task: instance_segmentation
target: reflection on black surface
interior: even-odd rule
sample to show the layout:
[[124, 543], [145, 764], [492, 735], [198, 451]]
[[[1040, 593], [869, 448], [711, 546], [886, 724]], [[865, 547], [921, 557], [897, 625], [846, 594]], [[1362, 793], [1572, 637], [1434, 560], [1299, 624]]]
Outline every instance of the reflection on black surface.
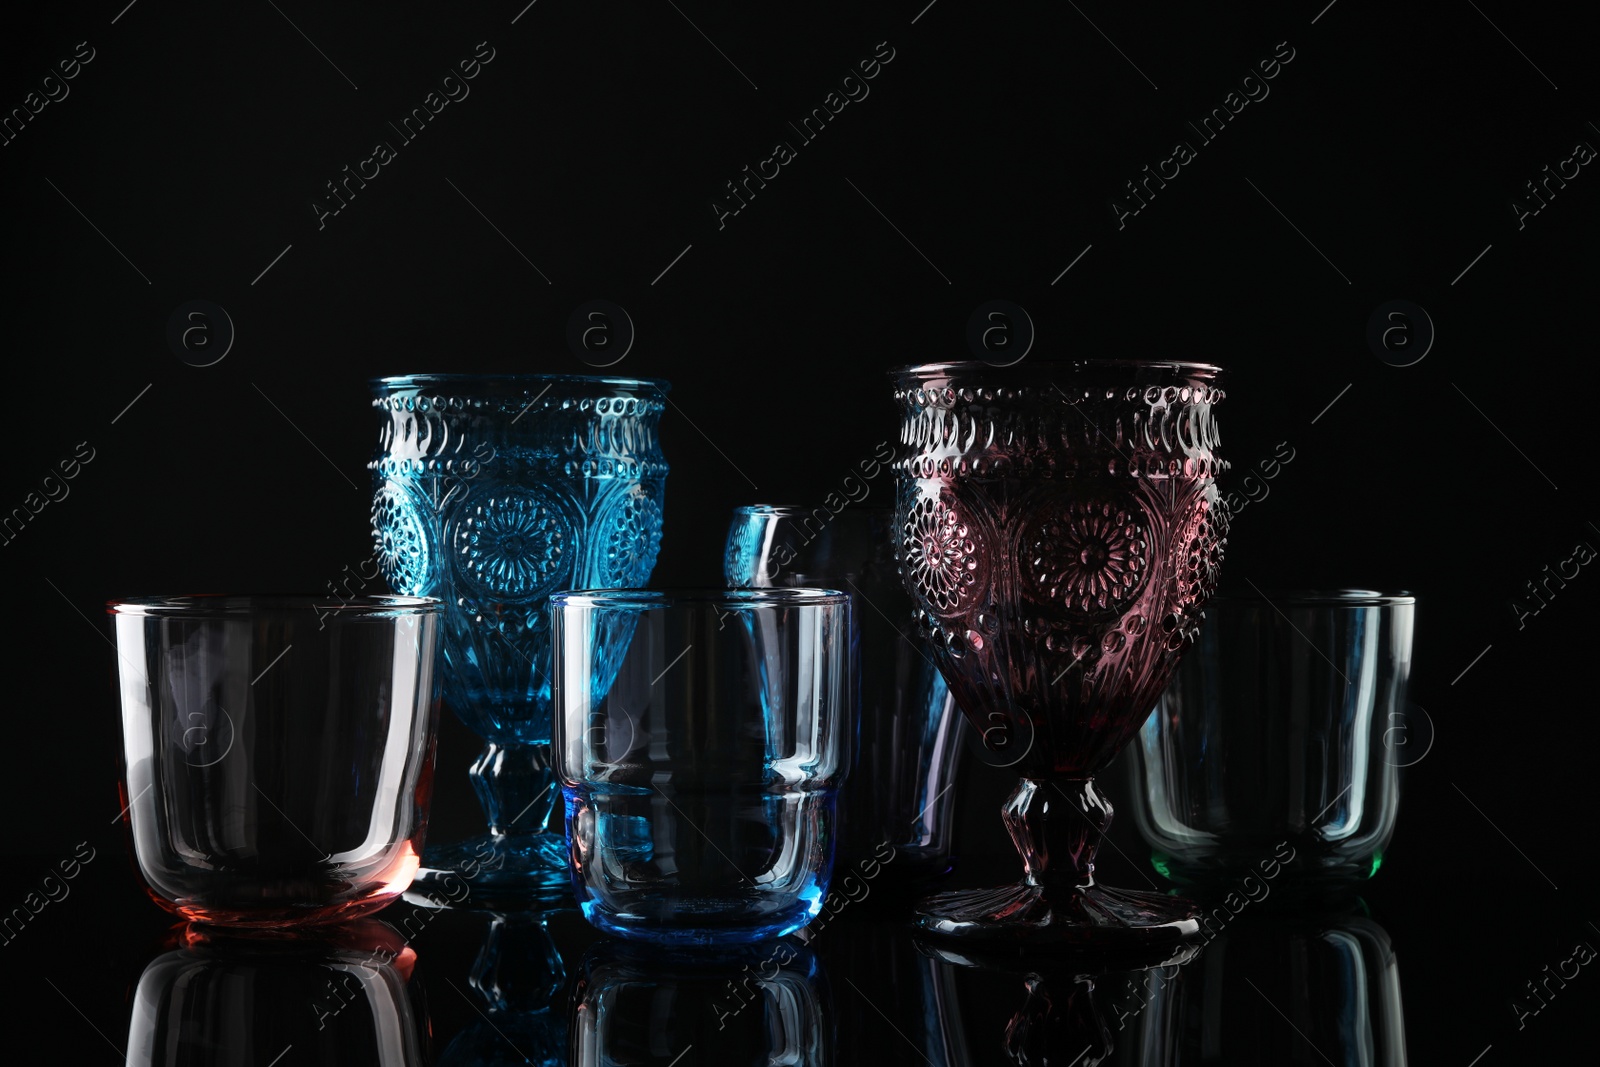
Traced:
[[1240, 914], [1211, 941], [1200, 958], [1154, 990], [1149, 1007], [1136, 1022], [1147, 1052], [1138, 1063], [1190, 1065], [1253, 1062], [1280, 1064], [1332, 1064], [1336, 1067], [1403, 1067], [1407, 1063], [1399, 974], [1389, 937], [1358, 900], [1343, 909], [1293, 912], [1262, 910]]
[[454, 1037], [438, 1062], [457, 1067], [469, 1065], [532, 1064], [553, 1067], [566, 1063], [567, 1019], [555, 1004], [566, 980], [563, 961], [548, 931], [549, 911], [487, 915], [488, 929], [468, 980], [481, 1003], [477, 1006], [482, 1019]]
[[[838, 1049], [853, 1051], [855, 1062], [871, 1062], [882, 1057], [909, 1055], [911, 1048], [921, 1055], [909, 1062], [937, 1067], [960, 1067], [968, 1062], [963, 1021], [954, 980], [955, 968], [919, 951], [908, 923], [885, 907], [876, 921], [858, 922], [821, 933], [815, 943], [835, 978], [839, 1000]], [[892, 1020], [898, 1033], [885, 1027], [885, 1019]]]
[[[1095, 965], [1080, 957], [1028, 952], [978, 954], [959, 944], [920, 939], [916, 945], [943, 974], [930, 983], [941, 1016], [917, 1013], [915, 985], [904, 977], [880, 984], [886, 998], [879, 1004], [897, 1019], [927, 1019], [923, 1033], [908, 1028], [905, 1035], [934, 1067], [964, 1067], [968, 1064], [1176, 1067], [1265, 1063], [1343, 1067], [1405, 1067], [1407, 1062], [1398, 967], [1389, 937], [1358, 900], [1340, 906], [1300, 901], [1281, 908], [1259, 907], [1237, 915], [1211, 937], [1163, 961], [1104, 960]], [[1009, 1020], [978, 1005], [1005, 984], [1016, 990]]]
[[192, 925], [179, 928], [175, 947], [147, 965], [138, 983], [130, 1026], [127, 1061], [130, 1065], [270, 1065], [293, 1049], [295, 1062], [397, 1065], [424, 1064], [418, 1021], [426, 1016], [413, 1001], [410, 979], [416, 956], [396, 931], [377, 920], [367, 920], [309, 935], [269, 934], [234, 935]]
[[[1094, 958], [1058, 952], [976, 952], [966, 945], [922, 939], [916, 944], [940, 969], [975, 971], [985, 983], [999, 979], [1017, 984], [1021, 1000], [1001, 1034], [972, 1034], [968, 1048], [948, 1047], [951, 1065], [1006, 1063], [1027, 1067], [1049, 1067], [1060, 1063], [1081, 1067], [1110, 1063], [1160, 1063], [1166, 1061], [1129, 1058], [1129, 1053], [1146, 1048], [1150, 1035], [1121, 1037], [1130, 1019], [1138, 1016], [1149, 1001], [1140, 994], [1176, 977], [1198, 953], [1198, 946], [1127, 952]], [[1146, 1019], [1146, 1027], [1159, 1041], [1163, 1019]]]
[[808, 949], [790, 939], [712, 955], [607, 941], [596, 945], [584, 959], [582, 976], [573, 997], [570, 1063], [575, 1067], [713, 1064], [789, 1065], [815, 1067], [833, 1063], [831, 1006], [820, 963]]
[[[1026, 949], [984, 955], [964, 944], [917, 939], [895, 910], [840, 920], [806, 946], [797, 938], [708, 955], [605, 940], [592, 945], [569, 986], [557, 944], [575, 961], [589, 930], [570, 913], [471, 914], [467, 927], [428, 927], [429, 996], [464, 1026], [435, 1038], [440, 1064], [653, 1065], [735, 1064], [854, 1065], [1140, 1067], [1270, 1063], [1367, 1067], [1404, 1067], [1407, 1061], [1398, 970], [1389, 937], [1359, 901], [1340, 907], [1284, 901], [1276, 896], [1238, 912], [1185, 954], [1160, 960], [1125, 958], [1090, 965], [1084, 958]], [[189, 925], [144, 970], [134, 997], [127, 1061], [136, 1064], [425, 1064], [427, 1022], [412, 949], [392, 926], [371, 920], [310, 937], [227, 936]], [[460, 955], [447, 975], [437, 966], [455, 947]]]

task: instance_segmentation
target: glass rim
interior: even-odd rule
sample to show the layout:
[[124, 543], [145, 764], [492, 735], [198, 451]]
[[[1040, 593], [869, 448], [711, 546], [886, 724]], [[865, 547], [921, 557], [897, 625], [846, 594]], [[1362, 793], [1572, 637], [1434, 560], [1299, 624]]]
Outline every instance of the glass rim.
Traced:
[[1225, 374], [1227, 370], [1219, 365], [1205, 362], [1162, 359], [1102, 358], [1083, 358], [1043, 359], [1008, 365], [993, 364], [979, 360], [943, 361], [901, 366], [888, 373], [897, 380], [938, 375], [951, 375], [969, 372], [996, 372], [1021, 378], [1040, 377], [1049, 372], [1062, 372], [1095, 369], [1141, 369], [1198, 373], [1213, 377]]
[[232, 618], [250, 618], [266, 615], [308, 611], [337, 618], [385, 618], [442, 613], [444, 603], [438, 598], [386, 594], [358, 596], [343, 600], [327, 596], [270, 594], [236, 594], [222, 593], [127, 597], [106, 601], [106, 614], [139, 617], [183, 617], [205, 619]]
[[894, 510], [893, 505], [867, 505], [851, 503], [838, 511], [827, 509], [825, 504], [819, 503], [813, 506], [786, 504], [764, 504], [738, 505], [733, 508], [733, 513], [737, 515], [749, 515], [772, 516], [780, 518], [811, 517], [819, 510], [828, 510], [830, 515], [836, 517], [847, 512], [866, 514], [877, 513], [892, 514]]
[[671, 382], [665, 379], [599, 375], [595, 376], [558, 373], [485, 373], [437, 372], [379, 376], [368, 380], [369, 387], [375, 393], [414, 386], [426, 386], [434, 384], [457, 386], [476, 384], [545, 384], [568, 383], [595, 386], [599, 385], [627, 388], [653, 388], [664, 394], [670, 390]]
[[1215, 594], [1209, 599], [1211, 603], [1310, 606], [1372, 607], [1407, 606], [1416, 604], [1416, 596], [1408, 590], [1385, 592], [1375, 590], [1342, 588], [1328, 589], [1287, 588], [1260, 590], [1253, 592], [1233, 591]]
[[810, 586], [739, 588], [687, 587], [683, 588], [573, 590], [552, 594], [549, 599], [552, 608], [663, 608], [697, 605], [734, 609], [769, 606], [820, 606], [850, 603], [850, 594], [836, 589]]

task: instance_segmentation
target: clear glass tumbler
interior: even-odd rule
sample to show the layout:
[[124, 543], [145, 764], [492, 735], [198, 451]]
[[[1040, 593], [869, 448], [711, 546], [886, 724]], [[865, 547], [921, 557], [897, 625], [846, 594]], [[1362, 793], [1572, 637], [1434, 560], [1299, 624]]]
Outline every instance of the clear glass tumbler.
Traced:
[[552, 597], [555, 714], [553, 747], [564, 792], [570, 869], [580, 908], [593, 925], [621, 936], [670, 944], [732, 944], [782, 936], [804, 926], [818, 914], [827, 893], [836, 844], [835, 808], [846, 765], [850, 702], [850, 596], [830, 589], [785, 589], [670, 592], [621, 590], [560, 593]]
[[848, 589], [857, 600], [852, 641], [859, 735], [854, 747], [855, 764], [841, 801], [841, 863], [881, 857], [884, 845], [894, 848], [886, 868], [892, 881], [913, 880], [948, 873], [958, 774], [966, 724], [943, 678], [915, 632], [912, 606], [904, 591], [892, 553], [894, 514], [890, 507], [809, 508], [772, 505], [735, 507], [725, 549], [724, 578], [734, 588], [826, 586]]
[[434, 669], [440, 605], [433, 599], [381, 596], [329, 603], [315, 598], [196, 596], [124, 600], [109, 603], [118, 655], [126, 807], [138, 868], [152, 897], [163, 906], [197, 922], [267, 927], [346, 920], [377, 910], [405, 891], [419, 865], [431, 789], [439, 698]]
[[1360, 880], [1376, 873], [1394, 830], [1399, 800], [1399, 755], [1385, 739], [1403, 720], [1411, 661], [1415, 600], [1407, 593], [1338, 590], [1215, 597], [1193, 648], [1140, 732], [1129, 771], [1135, 821], [1159, 872], [1177, 882], [1195, 882], [1275, 868], [1280, 860], [1294, 882]]

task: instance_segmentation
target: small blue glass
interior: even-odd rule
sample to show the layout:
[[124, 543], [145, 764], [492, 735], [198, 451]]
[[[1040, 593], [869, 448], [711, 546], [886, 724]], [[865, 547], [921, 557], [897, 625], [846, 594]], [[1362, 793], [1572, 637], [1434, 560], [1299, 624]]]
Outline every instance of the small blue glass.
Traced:
[[851, 708], [850, 595], [825, 588], [677, 591], [615, 590], [561, 593], [551, 597], [555, 762], [565, 795], [568, 862], [579, 905], [591, 924], [622, 937], [671, 945], [730, 945], [782, 936], [802, 928], [819, 914], [827, 893], [836, 849], [836, 804], [847, 766]]
[[438, 897], [464, 874], [473, 880], [472, 905], [487, 906], [565, 892], [567, 876], [563, 835], [546, 829], [557, 799], [549, 746], [551, 720], [549, 594], [559, 590], [642, 586], [648, 583], [661, 541], [667, 465], [656, 434], [669, 384], [660, 380], [562, 375], [417, 374], [379, 379], [371, 383], [381, 430], [373, 470], [373, 569], [395, 590], [445, 601], [441, 645], [444, 700], [487, 744], [469, 771], [488, 824], [488, 835], [429, 848], [414, 882], [418, 890]]

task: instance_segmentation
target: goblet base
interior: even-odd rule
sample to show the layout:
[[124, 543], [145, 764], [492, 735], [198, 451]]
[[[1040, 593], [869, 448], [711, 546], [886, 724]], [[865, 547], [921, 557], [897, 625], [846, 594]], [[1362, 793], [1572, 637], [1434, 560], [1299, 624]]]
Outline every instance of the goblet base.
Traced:
[[932, 935], [983, 943], [1078, 949], [1100, 952], [1176, 947], [1199, 935], [1198, 909], [1187, 900], [1147, 892], [1124, 890], [1093, 884], [1083, 887], [1053, 888], [1025, 883], [1000, 888], [942, 893], [923, 900], [918, 907], [918, 928]]
[[405, 897], [410, 902], [424, 906], [490, 910], [517, 910], [571, 899], [571, 885], [564, 835], [542, 832], [529, 834], [490, 834], [424, 850], [423, 863]]
[[1055, 952], [1047, 955], [1019, 952], [1005, 945], [917, 937], [913, 943], [921, 955], [958, 966], [991, 972], [1050, 979], [1071, 979], [1081, 977], [1102, 977], [1121, 973], [1183, 966], [1199, 956], [1205, 944], [1198, 940], [1166, 945], [1136, 944], [1112, 951], [1089, 953]]

